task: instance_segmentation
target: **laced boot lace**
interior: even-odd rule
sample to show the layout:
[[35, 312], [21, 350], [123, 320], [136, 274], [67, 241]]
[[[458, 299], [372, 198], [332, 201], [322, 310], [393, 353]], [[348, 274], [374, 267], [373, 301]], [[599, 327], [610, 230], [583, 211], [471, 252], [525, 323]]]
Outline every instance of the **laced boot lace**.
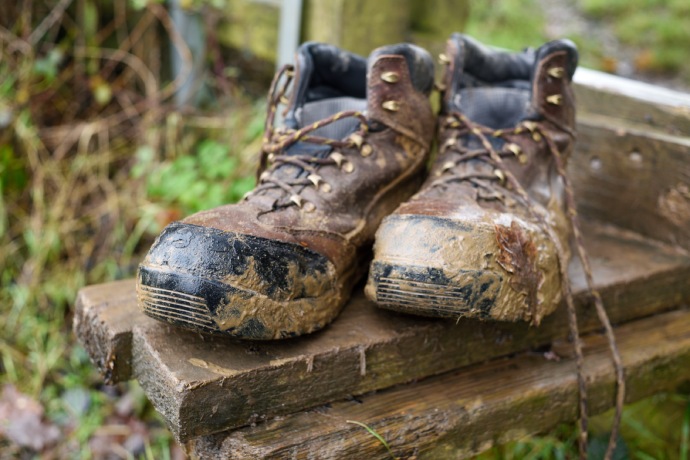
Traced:
[[[279, 104], [287, 104], [286, 93], [294, 75], [294, 67], [286, 64], [275, 76], [269, 90], [269, 102], [262, 145], [260, 163], [257, 173], [257, 186], [244, 197], [245, 200], [264, 191], [279, 188], [287, 194], [287, 201], [277, 202], [276, 207], [296, 206], [308, 212], [315, 210], [315, 205], [303, 199], [299, 193], [305, 187], [314, 187], [317, 191], [330, 192], [331, 186], [322, 179], [318, 172], [319, 168], [326, 165], [336, 165], [342, 172], [351, 173], [354, 169], [353, 164], [341, 153], [335, 149], [357, 149], [362, 156], [369, 156], [373, 150], [364, 140], [368, 130], [367, 119], [363, 113], [355, 110], [342, 111], [299, 129], [275, 128], [275, 119]], [[358, 130], [343, 140], [338, 140], [309, 134], [319, 129], [344, 118], [356, 118], [361, 122]], [[285, 149], [298, 142], [329, 146], [333, 149], [326, 158], [305, 154], [284, 155]], [[292, 178], [280, 178], [273, 174], [284, 165], [293, 165], [307, 172], [307, 176], [302, 175]], [[284, 75], [286, 77], [283, 85], [278, 90], [278, 85]]]
[[[527, 159], [516, 144], [508, 142], [507, 136], [518, 135], [528, 135], [536, 142], [544, 141], [554, 161], [556, 170], [564, 184], [566, 212], [573, 232], [576, 248], [584, 270], [588, 292], [592, 298], [600, 322], [604, 328], [616, 373], [617, 388], [615, 412], [605, 458], [609, 460], [612, 456], [617, 440], [625, 397], [625, 384], [624, 369], [613, 331], [600, 294], [594, 287], [590, 261], [584, 246], [584, 241], [576, 208], [575, 196], [566, 172], [564, 158], [552, 137], [536, 123], [527, 121], [521, 123], [511, 130], [495, 130], [475, 123], [459, 112], [452, 112], [441, 124], [441, 129], [453, 129], [456, 133], [440, 148], [440, 153], [450, 152], [455, 153], [454, 159], [443, 164], [439, 176], [430, 186], [437, 186], [451, 182], [468, 181], [479, 189], [478, 197], [487, 200], [497, 199], [503, 201], [508, 198], [496, 189], [496, 182], [514, 192], [528, 211], [550, 237], [556, 246], [562, 283], [562, 293], [566, 302], [569, 330], [575, 351], [579, 394], [579, 432], [578, 443], [580, 458], [587, 458], [587, 431], [588, 427], [586, 382], [583, 371], [583, 355], [572, 291], [567, 270], [566, 253], [542, 209], [530, 196], [513, 174], [505, 167], [504, 158], [515, 156], [522, 164], [526, 163]], [[481, 171], [467, 173], [459, 166], [471, 160], [484, 162], [494, 168], [492, 175]], [[461, 145], [460, 139], [467, 134], [473, 134], [480, 141], [482, 148], [471, 150]], [[507, 141], [501, 151], [497, 151], [490, 141], [491, 137]], [[571, 130], [565, 130], [572, 136]]]

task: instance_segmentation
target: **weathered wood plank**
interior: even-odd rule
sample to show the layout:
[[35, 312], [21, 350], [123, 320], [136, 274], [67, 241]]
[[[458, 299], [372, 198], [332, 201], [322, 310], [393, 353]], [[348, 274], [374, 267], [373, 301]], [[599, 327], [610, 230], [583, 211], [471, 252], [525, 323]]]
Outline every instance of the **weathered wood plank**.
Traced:
[[[208, 459], [225, 458], [307, 459], [356, 458], [381, 459], [392, 458], [381, 443], [361, 427], [347, 421], [365, 423], [386, 439], [397, 458], [439, 459], [467, 458], [496, 445], [544, 431], [562, 422], [575, 420], [577, 413], [577, 391], [575, 360], [548, 361], [540, 354], [530, 353], [507, 359], [501, 359], [362, 397], [357, 401], [344, 401], [231, 432], [196, 439], [186, 445], [193, 457]], [[690, 378], [690, 312], [682, 310], [643, 319], [616, 328], [616, 336], [626, 371], [627, 403], [632, 402], [659, 391], [667, 390]], [[614, 405], [614, 373], [604, 336], [596, 335], [585, 339], [586, 358], [584, 370], [589, 387], [588, 398], [591, 413], [603, 412]]]
[[579, 67], [575, 74], [574, 79], [579, 115], [594, 114], [604, 115], [621, 120], [644, 125], [648, 128], [653, 128], [667, 134], [686, 136], [690, 135], [690, 94], [620, 77], [602, 72]]
[[[181, 441], [306, 408], [425, 377], [547, 343], [567, 335], [566, 313], [561, 309], [536, 328], [521, 324], [482, 323], [475, 321], [448, 322], [401, 315], [377, 309], [358, 292], [338, 319], [322, 332], [295, 340], [264, 343], [244, 343], [222, 338], [203, 336], [144, 319], [133, 304], [118, 306], [129, 316], [132, 326], [132, 370], [158, 411], [162, 413], [174, 435]], [[633, 236], [622, 236], [608, 227], [591, 227], [587, 234], [588, 249], [593, 256], [594, 273], [613, 323], [626, 321], [671, 307], [690, 297], [690, 257], [674, 250]], [[587, 331], [599, 327], [594, 313], [584, 305], [582, 274], [574, 263], [571, 272], [576, 289], [582, 328]]]
[[639, 125], [602, 116], [590, 115], [579, 119], [577, 147], [569, 165], [568, 173], [574, 185], [580, 212], [584, 215], [614, 224], [660, 241], [690, 249], [690, 137], [678, 137], [647, 129]]
[[[467, 320], [458, 324], [403, 316], [377, 310], [358, 293], [334, 325], [310, 337], [277, 343], [247, 344], [175, 330], [142, 316], [135, 304], [133, 283], [128, 281], [87, 288], [80, 293], [75, 318], [75, 331], [109, 383], [137, 377], [177, 438], [183, 440], [310, 407], [353, 394], [360, 394], [435, 374], [540, 345], [565, 336], [567, 331], [564, 311], [559, 311], [535, 329], [519, 324], [485, 324]], [[683, 132], [687, 104], [670, 93], [659, 96], [636, 86], [635, 110], [619, 119], [590, 114], [596, 112], [616, 116], [616, 108], [602, 103], [595, 97], [587, 104], [579, 122], [580, 140], [569, 170], [578, 193], [581, 215], [613, 223], [690, 249], [688, 140], [666, 132]], [[690, 297], [690, 256], [633, 235], [617, 234], [602, 227], [589, 228], [588, 249], [594, 256], [595, 275], [613, 322], [623, 322], [674, 306]], [[577, 292], [583, 330], [599, 327], [593, 312], [584, 306], [582, 274], [575, 265], [570, 269]], [[623, 84], [618, 91], [589, 83], [591, 94], [604, 91], [628, 97], [632, 90]], [[637, 109], [658, 110], [665, 118], [639, 117]], [[664, 132], [658, 120], [673, 128]]]
[[92, 361], [100, 371], [106, 383], [110, 384], [130, 379], [132, 374], [131, 365], [132, 352], [131, 347], [132, 342], [131, 338], [133, 322], [144, 316], [139, 313], [137, 308], [133, 280], [125, 280], [86, 287], [80, 290], [76, 300], [73, 327], [74, 333], [78, 337], [88, 353]]

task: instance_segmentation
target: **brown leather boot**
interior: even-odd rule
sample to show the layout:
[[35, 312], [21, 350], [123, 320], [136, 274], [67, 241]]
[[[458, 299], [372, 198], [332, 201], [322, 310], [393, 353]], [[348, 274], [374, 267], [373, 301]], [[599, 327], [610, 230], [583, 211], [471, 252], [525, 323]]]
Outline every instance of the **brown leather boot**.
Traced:
[[[274, 339], [294, 336], [318, 330], [333, 320], [348, 298], [353, 285], [365, 272], [375, 231], [382, 219], [420, 188], [436, 123], [428, 98], [433, 84], [433, 60], [427, 52], [413, 45], [401, 44], [376, 49], [368, 60], [325, 44], [307, 43], [298, 50], [296, 68], [288, 67], [277, 74], [269, 94], [269, 108], [258, 185], [242, 202], [194, 214], [165, 228], [138, 269], [137, 295], [144, 312], [151, 317], [197, 331], [223, 334], [248, 339]], [[274, 127], [278, 104], [286, 104], [281, 127]], [[294, 78], [290, 98], [285, 93]]]
[[561, 297], [562, 279], [568, 264], [570, 231], [565, 212], [563, 183], [556, 169], [558, 160], [562, 164], [573, 144], [575, 112], [571, 80], [577, 64], [577, 54], [574, 44], [566, 40], [553, 41], [537, 49], [515, 54], [493, 51], [466, 36], [453, 34], [441, 59], [447, 66], [443, 82], [442, 110], [439, 120], [439, 154], [421, 191], [384, 220], [376, 235], [375, 252], [366, 289], [367, 295], [381, 307], [428, 316], [538, 322], [556, 308]]

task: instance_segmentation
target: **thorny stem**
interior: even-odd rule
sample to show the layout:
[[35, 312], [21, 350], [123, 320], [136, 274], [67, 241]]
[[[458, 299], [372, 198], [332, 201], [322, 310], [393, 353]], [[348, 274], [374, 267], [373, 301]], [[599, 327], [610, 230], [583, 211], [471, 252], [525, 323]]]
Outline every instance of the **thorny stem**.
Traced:
[[[576, 311], [564, 257], [565, 253], [557, 237], [543, 215], [534, 206], [526, 191], [512, 173], [503, 167], [503, 161], [487, 139], [487, 134], [493, 134], [492, 130], [472, 122], [461, 113], [453, 113], [480, 141], [494, 164], [502, 169], [508, 183], [512, 188], [525, 202], [529, 211], [539, 220], [557, 247], [561, 275], [563, 282], [562, 286], [567, 308], [569, 328], [572, 337], [576, 360], [579, 395], [579, 409], [580, 415], [578, 445], [580, 458], [587, 459], [587, 405], [586, 382], [584, 377], [582, 344], [579, 334]], [[600, 293], [594, 288], [591, 265], [584, 244], [584, 240], [576, 210], [576, 205], [573, 190], [566, 173], [563, 158], [555, 143], [547, 133], [539, 130], [553, 157], [557, 171], [564, 184], [567, 214], [572, 228], [578, 253], [581, 260], [588, 289], [592, 296], [599, 320], [604, 327], [616, 372], [617, 390], [615, 413], [608, 444], [604, 459], [610, 460], [615, 449], [625, 398], [625, 382], [624, 369], [611, 324], [603, 304]], [[573, 135], [568, 129], [568, 134]]]

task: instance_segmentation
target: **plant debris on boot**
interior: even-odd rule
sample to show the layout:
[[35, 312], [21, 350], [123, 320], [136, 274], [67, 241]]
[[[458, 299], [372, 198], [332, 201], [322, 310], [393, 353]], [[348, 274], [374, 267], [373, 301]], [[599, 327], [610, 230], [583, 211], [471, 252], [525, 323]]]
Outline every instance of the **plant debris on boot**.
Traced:
[[562, 278], [569, 259], [568, 241], [570, 232], [565, 210], [563, 183], [555, 169], [551, 143], [567, 156], [573, 146], [575, 113], [571, 81], [577, 62], [577, 53], [573, 44], [565, 40], [552, 41], [537, 49], [514, 54], [490, 50], [468, 37], [457, 34], [450, 39], [443, 59], [447, 64], [439, 125], [439, 152], [423, 189], [384, 221], [376, 236], [375, 254], [366, 293], [382, 307], [429, 316], [510, 321], [523, 320], [537, 324], [557, 307], [562, 294]]
[[[435, 124], [428, 97], [433, 86], [433, 61], [427, 52], [413, 45], [401, 44], [378, 48], [366, 59], [329, 45], [306, 43], [297, 52], [297, 66], [286, 66], [276, 75], [269, 93], [269, 104], [257, 187], [240, 202], [195, 214], [165, 228], [138, 269], [137, 292], [139, 303], [146, 315], [189, 329], [249, 339], [279, 339], [316, 331], [332, 321], [348, 299], [353, 285], [364, 273], [374, 234], [381, 220], [417, 190], [422, 181]], [[280, 104], [285, 105], [281, 123], [275, 122]]]

